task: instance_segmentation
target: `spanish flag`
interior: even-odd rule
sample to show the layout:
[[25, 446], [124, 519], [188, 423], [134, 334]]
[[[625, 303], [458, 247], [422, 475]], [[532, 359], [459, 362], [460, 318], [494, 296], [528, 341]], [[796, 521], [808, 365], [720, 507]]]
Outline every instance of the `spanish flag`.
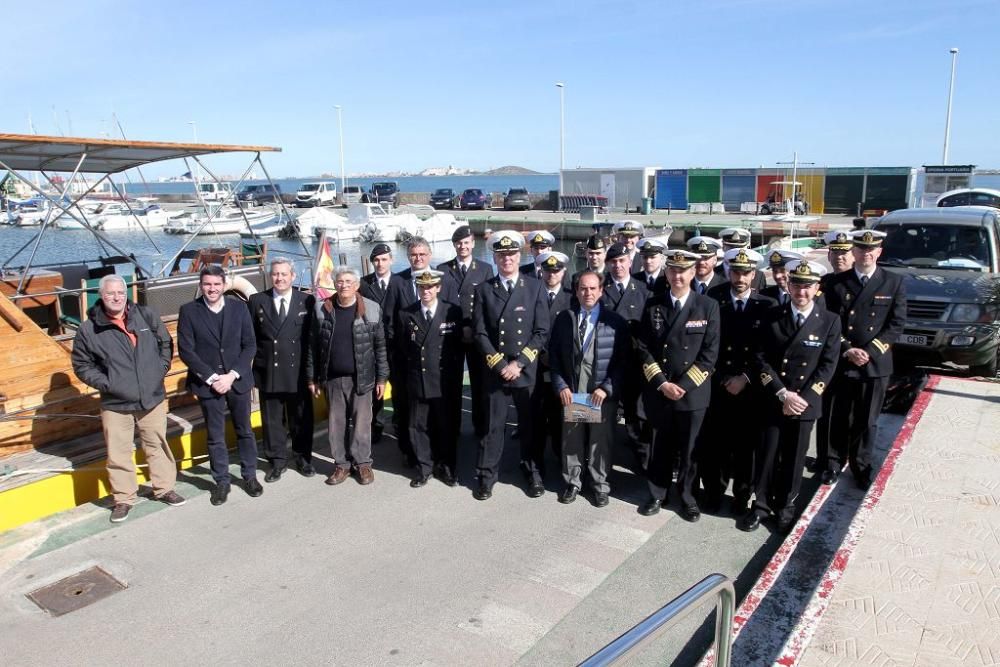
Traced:
[[333, 276], [334, 264], [329, 244], [324, 231], [320, 239], [314, 266], [313, 274], [314, 278], [314, 293], [317, 299], [327, 299], [335, 294], [335, 289], [333, 281]]

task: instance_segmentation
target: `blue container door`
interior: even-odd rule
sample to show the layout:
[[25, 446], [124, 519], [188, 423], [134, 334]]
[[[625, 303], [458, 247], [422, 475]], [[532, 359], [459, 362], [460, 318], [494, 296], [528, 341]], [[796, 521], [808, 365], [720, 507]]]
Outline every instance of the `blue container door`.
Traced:
[[654, 205], [656, 209], [686, 209], [688, 204], [687, 199], [687, 173], [672, 173], [658, 172], [656, 178], [656, 187]]
[[722, 179], [722, 186], [721, 199], [727, 212], [738, 212], [742, 202], [755, 202], [756, 180], [754, 175], [724, 175]]

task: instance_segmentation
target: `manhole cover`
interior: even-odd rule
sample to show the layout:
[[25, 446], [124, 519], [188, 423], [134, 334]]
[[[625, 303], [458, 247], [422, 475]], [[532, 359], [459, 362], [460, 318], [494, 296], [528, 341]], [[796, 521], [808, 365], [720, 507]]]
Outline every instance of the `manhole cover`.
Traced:
[[60, 616], [87, 606], [127, 587], [99, 567], [93, 567], [26, 594], [28, 598], [53, 616]]

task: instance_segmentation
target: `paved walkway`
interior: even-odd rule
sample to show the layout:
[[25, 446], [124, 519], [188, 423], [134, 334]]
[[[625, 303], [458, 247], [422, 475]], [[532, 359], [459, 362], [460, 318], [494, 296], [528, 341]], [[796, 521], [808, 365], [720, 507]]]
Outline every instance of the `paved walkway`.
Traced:
[[[884, 488], [874, 486], [856, 520], [863, 522], [854, 551], [840, 554], [849, 559], [832, 593], [826, 585], [836, 578], [822, 582], [813, 603], [803, 616], [799, 637], [804, 647], [798, 665], [906, 665], [940, 667], [1000, 664], [1000, 417], [1000, 384], [941, 378], [929, 391], [922, 415], [899, 452]], [[792, 649], [781, 664], [793, 664], [798, 654]]]

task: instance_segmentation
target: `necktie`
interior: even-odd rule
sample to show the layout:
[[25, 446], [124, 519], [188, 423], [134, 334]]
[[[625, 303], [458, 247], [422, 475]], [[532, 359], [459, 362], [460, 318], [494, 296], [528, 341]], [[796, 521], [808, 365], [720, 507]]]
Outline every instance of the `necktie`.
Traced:
[[514, 290], [514, 285], [512, 280], [506, 280], [506, 286], [508, 293], [510, 293]]
[[279, 321], [283, 322], [285, 319], [287, 314], [285, 302], [285, 298], [283, 296], [280, 300], [279, 312], [278, 313]]
[[736, 303], [736, 307], [737, 313], [743, 313], [744, 311], [744, 302], [741, 300], [737, 300]]
[[383, 294], [386, 290], [386, 284], [385, 280], [380, 280], [379, 283], [380, 289]]
[[414, 296], [418, 298], [419, 300], [419, 295], [416, 284], [415, 280], [412, 280], [411, 283]]
[[861, 282], [862, 287], [863, 287], [867, 284], [869, 277], [866, 275], [862, 275], [860, 280]]
[[467, 267], [465, 264], [461, 264], [461, 272], [463, 279], [467, 274]]
[[801, 314], [803, 313], [797, 313], [796, 318], [796, 327], [799, 328], [803, 325], [805, 317]]
[[681, 304], [679, 300], [677, 299], [672, 298], [671, 301], [674, 313], [678, 312], [681, 308]]
[[781, 305], [785, 305], [788, 301], [789, 295], [785, 292], [781, 292], [780, 295]]
[[650, 290], [652, 290], [654, 286], [655, 282], [655, 278], [652, 276], [648, 276], [647, 279], [647, 283]]
[[424, 312], [425, 320], [428, 324], [430, 323], [432, 318], [432, 314], [430, 309], [426, 309]]
[[706, 284], [701, 282], [699, 282], [699, 293], [703, 295], [704, 293], [705, 295], [706, 288]]
[[548, 305], [551, 307], [554, 301], [555, 297], [555, 292], [548, 292]]
[[582, 348], [584, 343], [586, 335], [587, 324], [589, 317], [589, 313], [585, 311], [581, 311], [581, 318], [579, 326], [579, 341]]
[[617, 288], [620, 296], [624, 296], [624, 288], [623, 284], [619, 282], [620, 283], [616, 283]]

